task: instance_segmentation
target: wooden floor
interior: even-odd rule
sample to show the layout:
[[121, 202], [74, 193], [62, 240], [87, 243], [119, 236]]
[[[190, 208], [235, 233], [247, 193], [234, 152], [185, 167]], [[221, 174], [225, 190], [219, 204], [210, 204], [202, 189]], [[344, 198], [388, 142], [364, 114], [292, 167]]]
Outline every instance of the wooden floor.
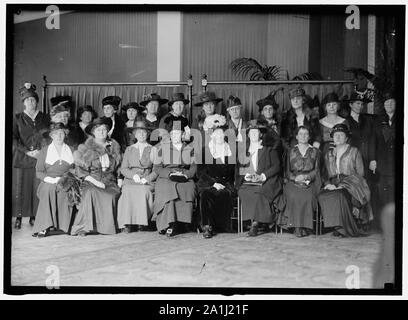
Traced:
[[105, 235], [94, 235], [83, 237], [76, 237], [63, 234], [40, 239], [31, 237], [31, 228], [25, 219], [21, 230], [13, 230], [12, 245], [11, 284], [19, 286], [44, 286], [47, 276], [47, 266], [57, 266], [60, 274], [60, 286], [98, 286], [223, 287], [296, 288], [346, 288], [347, 267], [353, 265], [359, 268], [360, 288], [370, 288], [372, 283], [372, 269], [380, 251], [381, 234], [374, 234], [367, 237], [338, 239], [330, 234], [298, 238], [288, 233], [279, 234], [267, 233], [251, 239], [244, 234], [220, 234], [210, 239], [203, 239], [201, 235], [193, 232], [181, 234], [169, 239], [155, 232], [137, 232], [129, 234]]

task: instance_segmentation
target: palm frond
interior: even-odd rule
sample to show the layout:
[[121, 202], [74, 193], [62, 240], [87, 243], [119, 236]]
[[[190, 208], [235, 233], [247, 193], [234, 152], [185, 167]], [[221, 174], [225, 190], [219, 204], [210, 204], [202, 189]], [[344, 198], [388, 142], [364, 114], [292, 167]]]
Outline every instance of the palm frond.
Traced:
[[232, 70], [237, 76], [241, 76], [245, 78], [251, 73], [250, 77], [254, 73], [262, 71], [262, 67], [259, 63], [259, 62], [254, 59], [250, 58], [237, 58], [230, 63], [230, 66]]

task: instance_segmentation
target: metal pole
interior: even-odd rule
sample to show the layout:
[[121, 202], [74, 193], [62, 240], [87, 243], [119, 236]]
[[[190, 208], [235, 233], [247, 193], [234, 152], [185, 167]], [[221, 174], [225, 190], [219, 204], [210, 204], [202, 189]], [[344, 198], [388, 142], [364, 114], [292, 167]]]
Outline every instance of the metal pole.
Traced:
[[205, 74], [203, 74], [201, 82], [202, 88], [202, 92], [205, 92], [207, 87], [208, 82], [207, 79], [207, 75]]
[[190, 73], [187, 82], [189, 93], [190, 107], [189, 116], [189, 120], [190, 126], [192, 125], [192, 121], [193, 105], [193, 96], [192, 98], [193, 92], [193, 79], [191, 74]]

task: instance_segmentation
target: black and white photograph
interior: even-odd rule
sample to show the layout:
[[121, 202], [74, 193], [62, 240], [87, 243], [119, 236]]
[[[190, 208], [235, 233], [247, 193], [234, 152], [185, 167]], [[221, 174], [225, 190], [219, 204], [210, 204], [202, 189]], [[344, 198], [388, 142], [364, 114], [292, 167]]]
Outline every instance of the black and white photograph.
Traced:
[[[310, 4], [236, 3], [99, 3], [65, 4], [61, 2], [32, 4], [13, 2], [4, 5], [4, 58], [3, 151], [4, 254], [3, 291], [6, 295], [74, 293], [167, 294], [357, 295], [403, 295], [403, 189], [406, 4]], [[247, 309], [238, 305], [237, 314]], [[228, 311], [217, 309], [218, 315]], [[173, 314], [165, 307], [164, 314]]]

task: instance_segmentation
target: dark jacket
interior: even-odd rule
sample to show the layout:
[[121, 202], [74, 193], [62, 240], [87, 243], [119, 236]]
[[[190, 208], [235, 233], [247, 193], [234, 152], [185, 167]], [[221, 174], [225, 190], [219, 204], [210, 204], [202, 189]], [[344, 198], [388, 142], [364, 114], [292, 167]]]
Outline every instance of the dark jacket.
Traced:
[[36, 164], [36, 159], [26, 155], [26, 152], [36, 150], [40, 150], [46, 143], [43, 134], [47, 129], [49, 125], [48, 118], [46, 115], [41, 112], [38, 113], [34, 121], [23, 112], [16, 114], [13, 124], [13, 167], [20, 168], [34, 168]]
[[351, 138], [349, 142], [350, 145], [356, 147], [361, 153], [363, 158], [364, 164], [366, 167], [366, 173], [368, 169], [368, 165], [370, 161], [375, 160], [375, 151], [374, 122], [375, 119], [373, 115], [365, 114], [360, 114], [358, 124], [351, 115], [347, 119], [349, 124], [351, 133]]
[[392, 123], [390, 127], [389, 123], [389, 119], [388, 115], [382, 115], [375, 121], [374, 130], [375, 142], [374, 146], [375, 152], [375, 159], [377, 162], [377, 170], [380, 175], [395, 176], [395, 138], [396, 134], [395, 121], [395, 114], [392, 118]]
[[[281, 126], [281, 135], [283, 139], [284, 146], [287, 150], [297, 144], [296, 135], [296, 131], [298, 127], [295, 111], [291, 108], [286, 114], [283, 118]], [[318, 119], [310, 114], [312, 113], [305, 111], [304, 126], [311, 128], [310, 137], [310, 144], [313, 144], [315, 142], [321, 142], [320, 130], [319, 123], [319, 119]]]
[[[125, 123], [122, 119], [121, 117], [116, 114], [114, 115], [115, 119], [115, 126], [113, 131], [110, 137], [111, 138], [118, 142], [122, 149], [126, 149], [126, 147], [124, 144], [124, 142], [125, 144], [123, 135], [124, 133], [124, 128], [126, 127]], [[106, 118], [105, 116], [100, 118], [104, 119], [108, 119], [107, 120], [112, 126], [112, 122], [111, 118]]]

